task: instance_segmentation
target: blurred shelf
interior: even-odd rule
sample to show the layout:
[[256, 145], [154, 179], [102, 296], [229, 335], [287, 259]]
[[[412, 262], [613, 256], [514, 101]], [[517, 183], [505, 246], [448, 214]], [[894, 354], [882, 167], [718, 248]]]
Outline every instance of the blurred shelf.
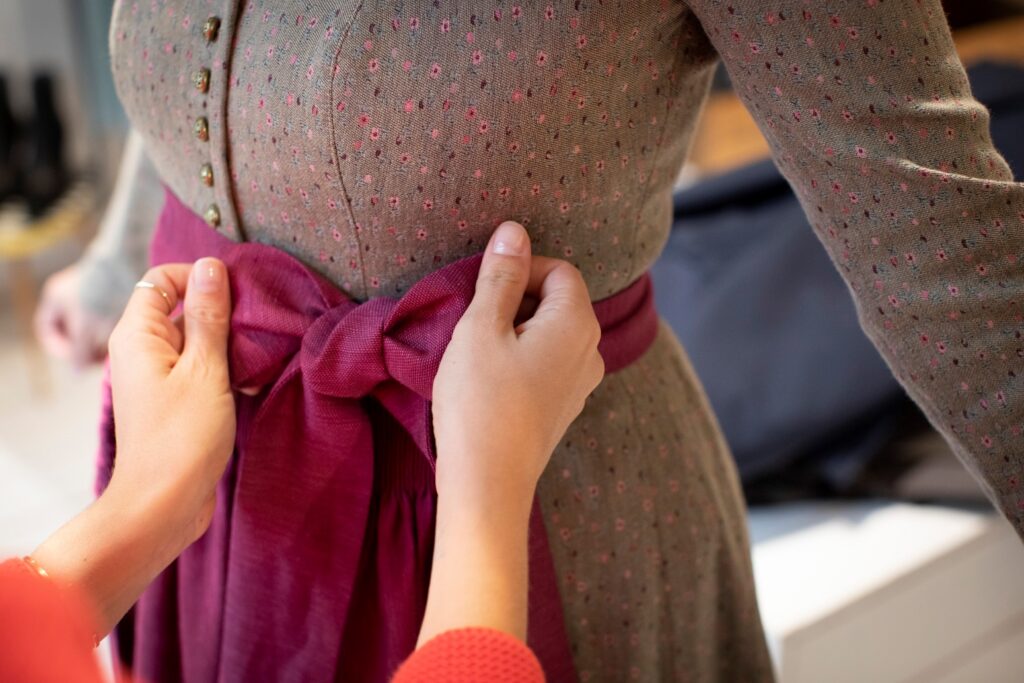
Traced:
[[16, 203], [4, 204], [0, 210], [0, 260], [11, 261], [27, 259], [69, 239], [77, 239], [84, 225], [88, 224], [96, 207], [97, 194], [95, 186], [87, 181], [79, 181], [70, 187], [66, 193], [42, 216], [32, 219], [23, 205]]

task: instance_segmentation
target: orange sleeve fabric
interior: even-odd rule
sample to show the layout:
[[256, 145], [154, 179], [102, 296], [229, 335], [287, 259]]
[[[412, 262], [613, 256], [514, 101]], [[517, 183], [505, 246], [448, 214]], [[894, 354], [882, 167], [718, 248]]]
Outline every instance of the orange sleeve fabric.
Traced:
[[90, 613], [85, 601], [72, 591], [59, 588], [51, 581], [38, 575], [21, 560], [13, 559], [0, 563], [0, 680], [38, 683], [103, 683], [103, 678], [94, 654]]
[[512, 683], [543, 683], [546, 679], [539, 663], [532, 651], [523, 642], [508, 634], [494, 629], [484, 628], [464, 628], [445, 632], [433, 638], [415, 651], [403, 664], [393, 678], [392, 683]]

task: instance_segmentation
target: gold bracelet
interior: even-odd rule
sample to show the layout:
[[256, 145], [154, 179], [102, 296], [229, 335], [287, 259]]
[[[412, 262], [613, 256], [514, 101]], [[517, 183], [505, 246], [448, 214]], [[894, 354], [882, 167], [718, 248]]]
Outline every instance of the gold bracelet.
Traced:
[[[40, 577], [47, 580], [51, 580], [49, 573], [41, 566], [38, 563], [35, 559], [28, 555], [27, 555], [22, 558], [22, 562], [34, 573]], [[91, 635], [93, 643], [93, 648], [99, 647], [100, 640], [94, 631]]]

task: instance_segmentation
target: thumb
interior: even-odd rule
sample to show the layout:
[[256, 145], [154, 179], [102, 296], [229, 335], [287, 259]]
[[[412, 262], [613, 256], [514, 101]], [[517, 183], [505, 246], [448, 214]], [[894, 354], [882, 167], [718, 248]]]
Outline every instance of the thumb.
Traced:
[[230, 289], [225, 265], [216, 258], [202, 258], [193, 265], [186, 291], [184, 305], [185, 339], [182, 356], [209, 363], [218, 361], [226, 362], [227, 348], [231, 312]]
[[530, 277], [530, 239], [524, 227], [512, 221], [506, 221], [499, 226], [490, 239], [480, 267], [475, 293], [469, 309], [479, 315], [511, 327], [523, 298]]

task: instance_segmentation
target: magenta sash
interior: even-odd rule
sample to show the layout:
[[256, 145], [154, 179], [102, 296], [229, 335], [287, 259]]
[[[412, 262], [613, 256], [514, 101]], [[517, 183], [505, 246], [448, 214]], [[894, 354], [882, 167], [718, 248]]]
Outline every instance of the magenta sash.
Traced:
[[[216, 255], [228, 265], [234, 306], [229, 356], [234, 387], [264, 386], [258, 397], [237, 394], [238, 426], [235, 454], [218, 491], [217, 509], [209, 531], [156, 580], [116, 630], [117, 653], [138, 677], [153, 681], [385, 681], [414, 648], [426, 601], [431, 561], [436, 501], [433, 479], [435, 456], [430, 407], [432, 382], [452, 331], [473, 296], [481, 255], [470, 256], [430, 273], [399, 298], [380, 297], [359, 304], [285, 252], [257, 243], [235, 243], [210, 228], [169, 191], [152, 246], [152, 263], [188, 262]], [[565, 630], [557, 579], [539, 506], [535, 501], [530, 531], [528, 640], [551, 682], [576, 680]], [[624, 290], [593, 305], [603, 331], [599, 349], [611, 373], [641, 357], [655, 339], [658, 321], [647, 273]], [[113, 420], [107, 385], [98, 486], [106, 486], [114, 460]]]

